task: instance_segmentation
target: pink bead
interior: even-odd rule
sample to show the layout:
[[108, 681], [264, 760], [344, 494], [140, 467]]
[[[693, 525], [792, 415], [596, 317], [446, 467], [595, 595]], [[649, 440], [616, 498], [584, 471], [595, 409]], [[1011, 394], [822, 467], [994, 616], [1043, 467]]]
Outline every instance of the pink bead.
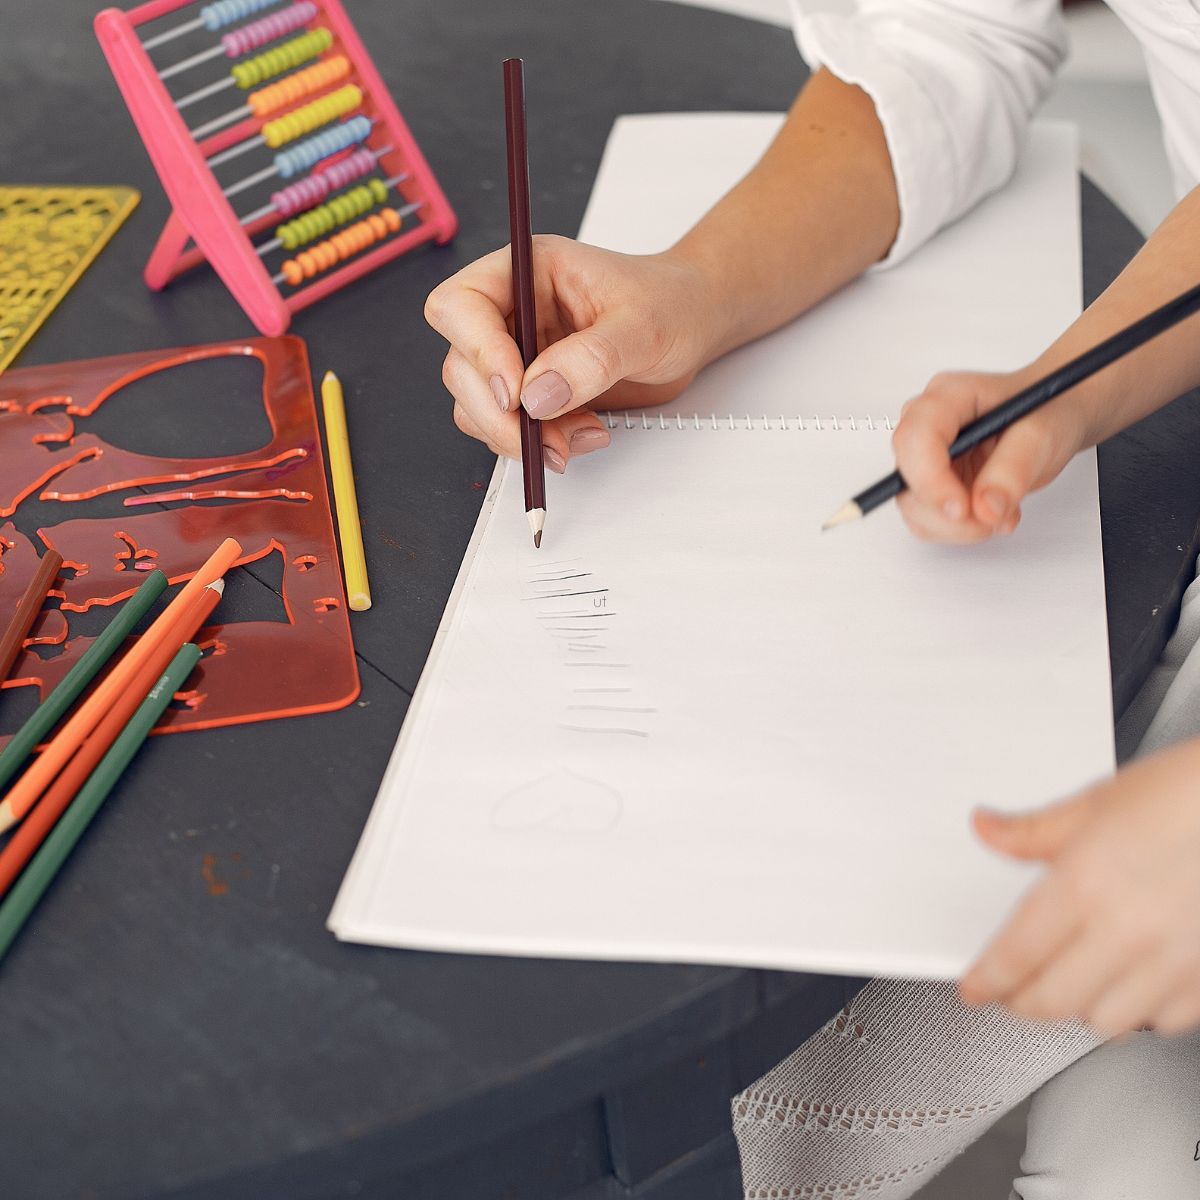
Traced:
[[289, 7], [234, 30], [222, 36], [221, 44], [227, 57], [240, 57], [257, 48], [305, 25], [317, 15], [317, 6], [309, 0], [301, 0]]
[[375, 154], [368, 150], [359, 150], [350, 156], [296, 182], [272, 194], [271, 201], [279, 215], [289, 217], [313, 207], [326, 198], [330, 193], [371, 172], [376, 164]]

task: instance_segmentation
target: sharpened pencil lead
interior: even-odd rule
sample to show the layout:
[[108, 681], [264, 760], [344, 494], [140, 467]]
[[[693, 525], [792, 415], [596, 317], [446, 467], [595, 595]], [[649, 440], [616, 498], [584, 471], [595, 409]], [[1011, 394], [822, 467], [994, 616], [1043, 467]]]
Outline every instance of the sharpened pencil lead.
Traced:
[[821, 528], [823, 532], [844, 523], [861, 518], [863, 514], [857, 503], [850, 501], [824, 523]]
[[544, 508], [527, 509], [526, 515], [533, 537], [535, 548], [540, 548], [546, 513]]

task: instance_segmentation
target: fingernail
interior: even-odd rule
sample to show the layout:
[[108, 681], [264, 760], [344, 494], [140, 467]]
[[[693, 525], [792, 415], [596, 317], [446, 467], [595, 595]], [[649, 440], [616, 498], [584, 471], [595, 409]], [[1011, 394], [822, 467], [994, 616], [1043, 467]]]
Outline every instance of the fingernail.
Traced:
[[983, 493], [982, 499], [993, 514], [994, 523], [998, 525], [1005, 515], [1008, 505], [1006, 495], [994, 489], [989, 489]]
[[566, 380], [557, 371], [550, 371], [541, 375], [527, 385], [521, 397], [521, 402], [530, 415], [539, 418], [549, 416], [560, 411], [571, 400], [571, 390]]
[[556, 473], [563, 474], [566, 468], [566, 461], [557, 451], [550, 447], [543, 447], [543, 457], [546, 464]]
[[502, 412], [508, 412], [511, 404], [510, 393], [504, 380], [499, 374], [490, 376], [490, 386], [498, 406]]
[[948, 518], [952, 520], [960, 520], [964, 515], [964, 506], [961, 500], [954, 498], [946, 501], [943, 507], [943, 511]]
[[570, 439], [570, 448], [572, 455], [583, 454], [606, 447], [610, 444], [611, 438], [607, 429], [585, 428], [574, 432]]

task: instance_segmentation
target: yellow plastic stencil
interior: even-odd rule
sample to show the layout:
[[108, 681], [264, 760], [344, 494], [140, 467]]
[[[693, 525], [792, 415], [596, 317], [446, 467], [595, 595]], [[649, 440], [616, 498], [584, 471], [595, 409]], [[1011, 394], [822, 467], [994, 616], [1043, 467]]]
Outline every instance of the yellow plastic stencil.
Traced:
[[67, 187], [0, 186], [0, 371], [4, 370], [86, 269], [138, 203], [141, 193], [129, 187]]

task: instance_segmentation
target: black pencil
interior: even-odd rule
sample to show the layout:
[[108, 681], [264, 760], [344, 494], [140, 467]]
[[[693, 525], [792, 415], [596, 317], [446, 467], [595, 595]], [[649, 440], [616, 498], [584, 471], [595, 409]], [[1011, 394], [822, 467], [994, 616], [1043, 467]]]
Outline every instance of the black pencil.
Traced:
[[[509, 57], [503, 64], [511, 254], [513, 283], [514, 334], [526, 368], [537, 358], [537, 330], [534, 298], [531, 219], [523, 75], [523, 60]], [[540, 548], [546, 513], [543, 450], [540, 422], [532, 418], [523, 405], [519, 405], [525, 507], [535, 546]]]
[[[960, 457], [1078, 383], [1200, 310], [1200, 288], [1199, 284], [1049, 374], [963, 428], [950, 447], [951, 460]], [[899, 472], [894, 472], [854, 497], [823, 525], [825, 529], [860, 518], [905, 490], [908, 486]]]

